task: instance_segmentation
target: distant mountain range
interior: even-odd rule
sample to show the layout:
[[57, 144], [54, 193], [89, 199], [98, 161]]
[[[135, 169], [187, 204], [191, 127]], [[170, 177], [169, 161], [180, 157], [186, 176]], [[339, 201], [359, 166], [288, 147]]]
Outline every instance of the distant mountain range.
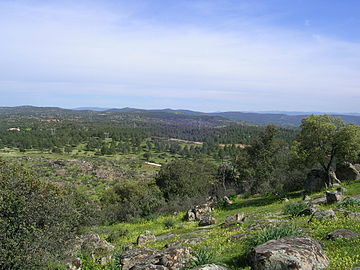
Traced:
[[[164, 120], [173, 122], [192, 121], [202, 121], [214, 123], [226, 123], [235, 122], [244, 122], [262, 125], [273, 124], [283, 126], [299, 126], [302, 119], [311, 114], [324, 114], [320, 112], [294, 112], [278, 111], [256, 112], [242, 112], [238, 111], [220, 112], [206, 113], [197, 111], [185, 110], [164, 109], [154, 110], [149, 110], [133, 108], [110, 108], [84, 107], [72, 109], [67, 109], [51, 107], [18, 106], [20, 107], [0, 107], [0, 115], [20, 114], [23, 115], [50, 115], [80, 117], [88, 116], [95, 117], [104, 117], [104, 113], [108, 117], [126, 117], [130, 119], [140, 118], [145, 119], [157, 119], [156, 121]], [[342, 118], [345, 122], [360, 125], [360, 113], [348, 113], [344, 114], [334, 113], [326, 113]]]

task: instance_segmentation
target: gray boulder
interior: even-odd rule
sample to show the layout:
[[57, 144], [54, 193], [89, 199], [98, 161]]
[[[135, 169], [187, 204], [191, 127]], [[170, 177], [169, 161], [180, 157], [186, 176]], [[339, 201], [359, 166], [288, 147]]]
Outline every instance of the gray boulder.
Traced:
[[242, 212], [240, 212], [234, 215], [229, 216], [225, 218], [223, 224], [221, 226], [222, 228], [226, 228], [234, 225], [241, 224], [245, 219], [245, 214]]
[[182, 269], [189, 266], [189, 265], [193, 259], [192, 250], [188, 247], [171, 247], [164, 250], [159, 251], [148, 249], [142, 249], [130, 250], [122, 254], [121, 259], [121, 264], [122, 270], [136, 269], [141, 270], [149, 269], [168, 270], [175, 270]]
[[344, 181], [359, 180], [360, 178], [360, 173], [353, 164], [346, 162], [347, 163], [342, 163], [337, 165], [336, 169], [336, 173], [335, 171], [337, 177], [340, 181]]
[[326, 197], [321, 197], [316, 199], [315, 199], [309, 202], [310, 205], [315, 205], [326, 204], [327, 202], [327, 201]]
[[206, 216], [206, 217], [200, 219], [202, 220], [200, 220], [198, 225], [201, 226], [207, 226], [215, 224], [216, 222], [215, 218], [210, 216]]
[[224, 204], [225, 206], [229, 206], [233, 204], [233, 201], [232, 201], [226, 196], [223, 197]]
[[82, 262], [80, 258], [73, 258], [65, 260], [65, 265], [67, 270], [81, 270]]
[[82, 236], [81, 240], [81, 251], [82, 253], [90, 255], [94, 260], [98, 261], [101, 265], [105, 265], [112, 261], [112, 255], [115, 248], [115, 247], [106, 241], [101, 239], [99, 235], [94, 233], [92, 233]]
[[330, 192], [326, 192], [326, 200], [327, 204], [330, 204], [339, 202], [343, 200], [343, 196], [341, 192], [336, 191], [332, 191]]
[[152, 232], [148, 231], [145, 231], [144, 234], [139, 235], [137, 239], [137, 245], [139, 246], [143, 246], [147, 243], [153, 242], [156, 241], [156, 237], [155, 236]]
[[252, 270], [284, 270], [288, 269], [305, 270], [325, 269], [329, 264], [329, 260], [326, 255], [325, 255], [321, 246], [317, 241], [311, 238], [303, 236], [294, 236], [290, 237], [286, 237], [278, 240], [272, 240], [255, 248], [252, 255]]
[[359, 237], [359, 234], [354, 232], [350, 230], [344, 229], [339, 229], [332, 232], [325, 236], [325, 239], [328, 240], [332, 240], [340, 238], [347, 239], [351, 239]]
[[335, 212], [332, 209], [328, 210], [316, 211], [311, 217], [309, 221], [310, 221], [315, 218], [318, 219], [336, 219], [336, 215]]
[[207, 265], [198, 266], [198, 267], [191, 269], [194, 270], [228, 270], [228, 269], [222, 266], [221, 266], [214, 264], [205, 264]]
[[203, 205], [198, 205], [189, 210], [186, 215], [186, 220], [191, 221], [198, 220], [199, 222], [202, 218], [206, 217], [211, 216], [212, 209], [210, 205], [208, 204], [201, 204]]

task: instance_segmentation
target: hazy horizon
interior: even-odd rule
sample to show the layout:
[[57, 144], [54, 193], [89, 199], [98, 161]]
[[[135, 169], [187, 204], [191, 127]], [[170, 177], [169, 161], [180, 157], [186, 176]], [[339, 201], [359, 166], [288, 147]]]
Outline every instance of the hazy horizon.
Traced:
[[0, 4], [0, 106], [18, 106], [24, 104], [70, 108], [89, 107], [158, 109], [171, 108], [208, 112], [225, 111], [281, 111], [359, 113], [360, 95], [360, 22], [359, 18], [360, 4], [357, 0], [342, 1], [276, 0], [243, 0], [182, 0], [176, 1], [154, 0], [108, 0], [80, 1], [2, 0]]

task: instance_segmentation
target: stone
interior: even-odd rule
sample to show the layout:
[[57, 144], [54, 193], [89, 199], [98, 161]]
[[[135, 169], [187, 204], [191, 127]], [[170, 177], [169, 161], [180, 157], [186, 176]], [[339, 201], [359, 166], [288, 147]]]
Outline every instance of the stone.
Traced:
[[167, 233], [165, 234], [161, 234], [163, 235], [156, 236], [156, 241], [161, 241], [166, 239], [170, 239], [176, 237], [176, 235], [171, 233]]
[[199, 266], [195, 268], [191, 269], [194, 270], [228, 270], [228, 268], [225, 268], [225, 267], [214, 264], [207, 264], [205, 265]]
[[90, 255], [94, 260], [98, 262], [102, 265], [105, 265], [112, 261], [112, 255], [115, 248], [115, 247], [106, 241], [101, 239], [99, 235], [94, 233], [90, 233], [81, 237], [80, 242], [81, 240], [81, 251], [82, 253]]
[[304, 195], [303, 200], [306, 201], [310, 201], [311, 199], [309, 195]]
[[344, 163], [338, 164], [336, 167], [336, 173], [335, 171], [337, 178], [341, 181], [346, 181], [359, 180], [360, 178], [360, 173], [353, 164], [346, 162]]
[[192, 237], [182, 238], [177, 240], [173, 242], [171, 242], [165, 245], [166, 248], [177, 246], [180, 246], [184, 244], [192, 245], [196, 245], [202, 242], [206, 237], [204, 236], [194, 236]]
[[246, 238], [248, 234], [246, 233], [241, 233], [233, 235], [228, 238], [229, 241], [238, 241]]
[[122, 254], [121, 259], [121, 264], [122, 270], [136, 269], [140, 270], [150, 269], [169, 270], [173, 270], [182, 269], [189, 266], [193, 259], [192, 250], [188, 247], [171, 247], [164, 250], [159, 251], [148, 249], [142, 249], [131, 250], [126, 252]]
[[240, 212], [234, 215], [229, 216], [225, 218], [223, 224], [221, 226], [222, 228], [226, 228], [235, 225], [242, 224], [242, 223], [245, 219], [245, 214], [242, 212]]
[[288, 198], [284, 198], [283, 201], [284, 202], [286, 203], [290, 201], [289, 200]]
[[201, 219], [206, 217], [211, 216], [212, 209], [210, 205], [208, 204], [201, 204], [203, 205], [198, 205], [194, 207], [188, 211], [186, 216], [186, 220], [191, 221], [196, 220], [200, 221]]
[[315, 205], [326, 204], [327, 202], [327, 201], [326, 197], [321, 197], [316, 199], [315, 199], [309, 202], [310, 205]]
[[360, 212], [357, 212], [345, 211], [344, 214], [346, 217], [356, 219], [360, 219]]
[[309, 221], [310, 222], [313, 218], [320, 219], [336, 219], [336, 215], [335, 212], [332, 209], [328, 210], [316, 211], [311, 217]]
[[198, 225], [201, 226], [207, 226], [215, 224], [216, 222], [215, 218], [210, 216], [206, 216], [208, 217], [205, 217], [200, 220]]
[[340, 186], [338, 187], [337, 187], [336, 191], [341, 194], [345, 193], [347, 190], [346, 188]]
[[325, 236], [325, 239], [328, 240], [332, 240], [340, 238], [345, 239], [351, 239], [356, 238], [360, 236], [359, 234], [354, 232], [350, 230], [344, 229], [339, 229], [332, 232]]
[[73, 258], [65, 260], [65, 265], [67, 270], [81, 270], [82, 262], [80, 258]]
[[303, 210], [300, 213], [299, 211], [299, 216], [310, 216], [316, 212], [318, 210], [314, 207], [307, 207], [307, 208]]
[[343, 200], [343, 194], [342, 196], [341, 192], [335, 191], [328, 192], [330, 191], [326, 192], [326, 200], [327, 204], [330, 204], [339, 202]]
[[328, 178], [328, 175], [323, 170], [319, 170], [315, 169], [310, 171], [307, 176], [304, 187], [305, 187], [305, 191], [308, 193], [318, 192], [325, 188], [326, 188], [325, 184]]
[[226, 196], [223, 197], [224, 205], [225, 206], [229, 206], [233, 204], [233, 201], [232, 201]]
[[137, 244], [138, 246], [142, 246], [146, 244], [147, 243], [148, 243], [156, 241], [156, 237], [155, 236], [152, 232], [148, 231], [145, 231], [144, 233], [138, 236], [137, 240]]
[[287, 237], [277, 240], [271, 240], [255, 248], [252, 255], [252, 270], [282, 270], [289, 269], [304, 270], [325, 269], [329, 264], [329, 258], [325, 255], [321, 246], [317, 241], [309, 237], [303, 236], [290, 236], [292, 237]]

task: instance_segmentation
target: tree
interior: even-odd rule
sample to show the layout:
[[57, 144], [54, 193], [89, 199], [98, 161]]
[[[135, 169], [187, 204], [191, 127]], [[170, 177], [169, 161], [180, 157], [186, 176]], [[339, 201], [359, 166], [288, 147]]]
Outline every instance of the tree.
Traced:
[[169, 201], [179, 198], [190, 198], [201, 197], [205, 198], [213, 186], [216, 181], [216, 167], [212, 164], [203, 160], [196, 160], [192, 161], [186, 160], [176, 160], [169, 163], [162, 167], [156, 178], [156, 183], [163, 193], [166, 200]]
[[32, 173], [16, 165], [10, 164], [0, 159], [0, 269], [48, 269], [47, 264], [54, 261], [61, 260], [69, 248], [68, 241], [75, 238], [79, 231], [81, 225], [89, 225], [88, 219], [91, 215], [89, 210], [87, 200], [72, 191], [57, 186], [48, 182], [39, 180], [34, 177]]
[[330, 176], [334, 166], [337, 162], [355, 160], [358, 156], [360, 152], [360, 127], [353, 124], [345, 124], [340, 118], [336, 118], [328, 115], [314, 116], [316, 115], [311, 115], [302, 120], [301, 130], [292, 146], [293, 161], [299, 164], [299, 165], [311, 168], [315, 166], [320, 166], [329, 177], [324, 180], [326, 186], [331, 186], [334, 178]]
[[235, 163], [244, 191], [251, 194], [258, 193], [263, 193], [278, 192], [286, 177], [284, 172], [287, 170], [287, 157], [288, 151], [285, 142], [278, 138], [279, 130], [275, 125], [268, 125], [264, 131], [260, 135], [252, 144], [251, 146], [246, 148], [238, 155]]

